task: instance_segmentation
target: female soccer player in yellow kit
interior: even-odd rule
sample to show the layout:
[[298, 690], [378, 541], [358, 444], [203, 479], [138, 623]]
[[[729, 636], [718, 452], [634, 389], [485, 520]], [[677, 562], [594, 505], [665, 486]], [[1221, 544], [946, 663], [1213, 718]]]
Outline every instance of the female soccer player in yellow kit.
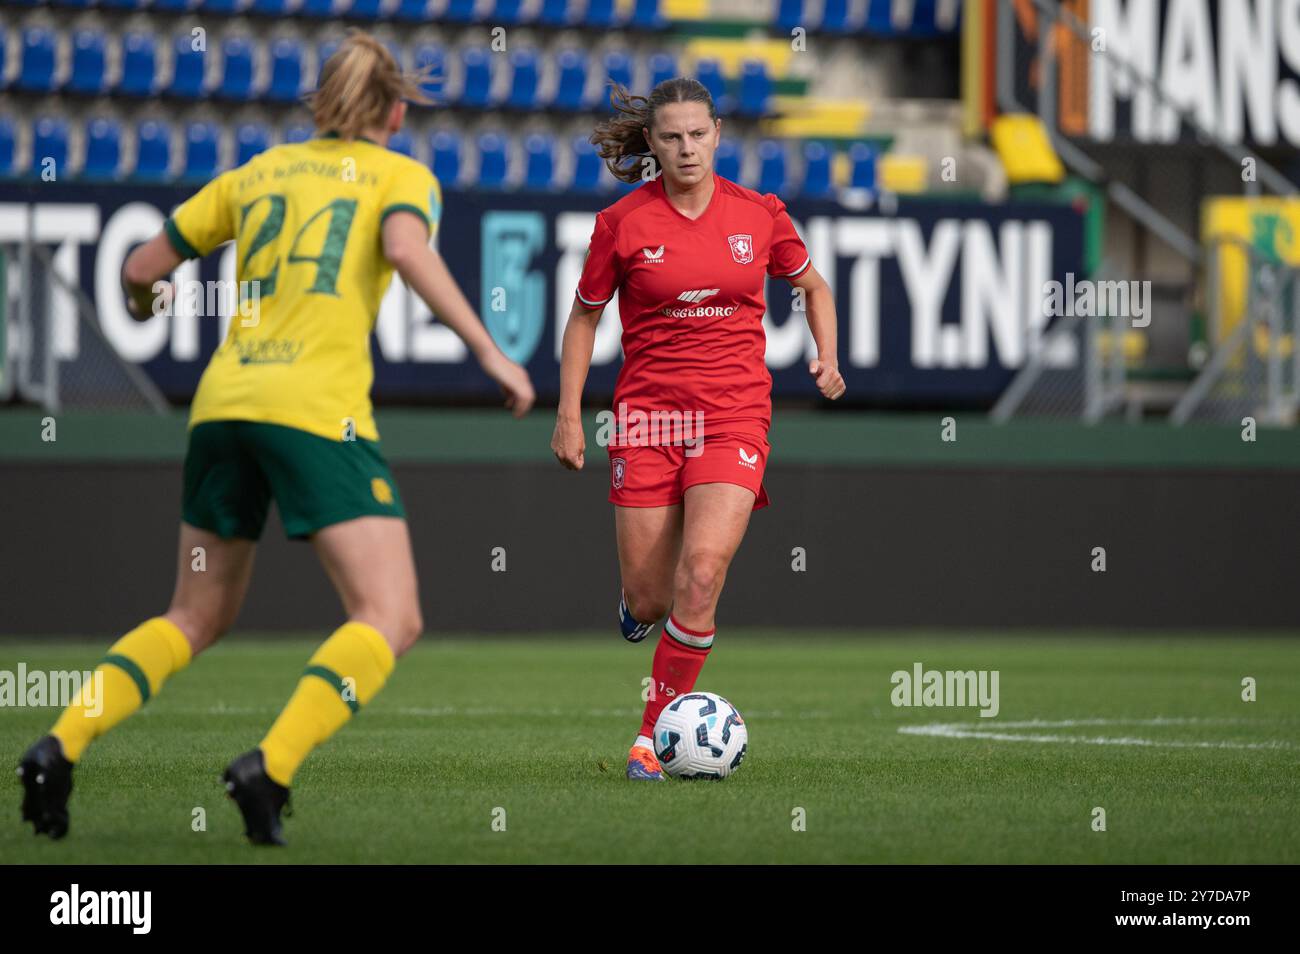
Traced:
[[[306, 756], [373, 698], [422, 629], [416, 576], [403, 506], [379, 445], [369, 397], [373, 375], [369, 337], [394, 270], [469, 347], [486, 373], [500, 385], [515, 416], [524, 415], [535, 400], [528, 374], [498, 349], [431, 244], [441, 212], [440, 185], [424, 165], [385, 148], [404, 120], [407, 100], [426, 102], [415, 78], [404, 75], [386, 47], [355, 31], [325, 65], [311, 103], [318, 137], [304, 143], [279, 145], [213, 180], [179, 208], [158, 236], [133, 251], [124, 265], [124, 281], [136, 316], [150, 314], [156, 284], [186, 259], [203, 256], [230, 239], [237, 244], [237, 278], [257, 288], [209, 363], [193, 402], [186, 459], [176, 587], [169, 609], [118, 639], [99, 666], [103, 690], [93, 709], [78, 699], [22, 758], [23, 816], [39, 832], [59, 839], [67, 832], [71, 772], [89, 743], [134, 712], [233, 623], [247, 590], [255, 547], [273, 497], [289, 537], [310, 539], [343, 602], [348, 619], [313, 654], [289, 702], [258, 747], [231, 761], [223, 777], [254, 844], [283, 844], [280, 817], [292, 778]], [[205, 551], [206, 569], [191, 569], [196, 547]]]

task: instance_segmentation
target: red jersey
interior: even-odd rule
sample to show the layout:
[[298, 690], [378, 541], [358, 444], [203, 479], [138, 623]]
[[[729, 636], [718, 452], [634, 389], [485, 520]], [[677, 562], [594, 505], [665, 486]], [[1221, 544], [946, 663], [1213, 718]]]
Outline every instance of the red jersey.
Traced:
[[606, 304], [618, 291], [624, 361], [616, 386], [615, 409], [624, 403], [628, 411], [702, 413], [706, 430], [716, 433], [733, 425], [769, 429], [771, 378], [764, 361], [766, 342], [763, 326], [765, 276], [796, 277], [810, 266], [810, 257], [780, 199], [770, 194], [762, 195], [715, 175], [713, 196], [703, 214], [692, 221], [668, 201], [661, 178], [645, 184], [598, 214], [576, 296], [590, 308]]

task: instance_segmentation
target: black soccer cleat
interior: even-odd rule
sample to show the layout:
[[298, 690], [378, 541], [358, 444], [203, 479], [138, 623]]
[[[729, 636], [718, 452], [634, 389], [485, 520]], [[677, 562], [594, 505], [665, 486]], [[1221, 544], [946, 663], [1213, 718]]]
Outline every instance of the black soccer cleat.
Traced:
[[286, 845], [282, 832], [280, 814], [283, 809], [289, 815], [293, 815], [289, 801], [289, 789], [275, 782], [266, 774], [264, 756], [260, 748], [246, 752], [232, 761], [222, 775], [228, 796], [236, 802], [245, 823], [245, 834], [253, 845]]
[[72, 789], [72, 763], [65, 758], [60, 742], [50, 734], [39, 740], [26, 751], [17, 768], [17, 774], [25, 790], [21, 808], [23, 821], [33, 823], [35, 835], [45, 834], [56, 841], [67, 834], [69, 826], [68, 802]]

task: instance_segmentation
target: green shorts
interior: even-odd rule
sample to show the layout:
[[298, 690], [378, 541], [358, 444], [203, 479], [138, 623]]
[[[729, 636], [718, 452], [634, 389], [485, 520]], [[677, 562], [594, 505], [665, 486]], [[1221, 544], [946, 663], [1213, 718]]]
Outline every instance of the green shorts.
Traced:
[[406, 517], [392, 474], [375, 441], [333, 441], [299, 429], [273, 424], [231, 420], [199, 423], [190, 430], [184, 468], [183, 521], [226, 538], [259, 539], [265, 523], [271, 498], [275, 500], [288, 538], [303, 539], [326, 526], [362, 516]]

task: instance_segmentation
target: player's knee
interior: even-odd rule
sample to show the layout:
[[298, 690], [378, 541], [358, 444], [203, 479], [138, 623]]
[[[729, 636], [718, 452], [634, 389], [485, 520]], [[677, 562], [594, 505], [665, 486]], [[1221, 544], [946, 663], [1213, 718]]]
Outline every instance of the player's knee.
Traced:
[[402, 652], [409, 650], [418, 640], [424, 631], [424, 623], [421, 611], [417, 605], [407, 614], [402, 625], [403, 647]]
[[680, 565], [677, 580], [678, 599], [692, 606], [709, 603], [716, 599], [720, 591], [727, 570], [727, 561], [724, 555], [715, 551], [699, 550], [685, 554]]
[[632, 618], [640, 622], [650, 622], [659, 620], [668, 614], [669, 606], [669, 600], [663, 596], [635, 588], [624, 590], [624, 598], [629, 612]]
[[355, 614], [354, 618], [371, 626], [381, 634], [395, 655], [400, 657], [414, 645], [423, 631], [423, 619], [418, 605], [409, 607], [391, 608], [386, 611], [363, 611]]
[[190, 645], [192, 655], [197, 655], [220, 639], [233, 625], [235, 614], [218, 609], [200, 610], [186, 607], [182, 608], [174, 607], [165, 616], [182, 631]]

